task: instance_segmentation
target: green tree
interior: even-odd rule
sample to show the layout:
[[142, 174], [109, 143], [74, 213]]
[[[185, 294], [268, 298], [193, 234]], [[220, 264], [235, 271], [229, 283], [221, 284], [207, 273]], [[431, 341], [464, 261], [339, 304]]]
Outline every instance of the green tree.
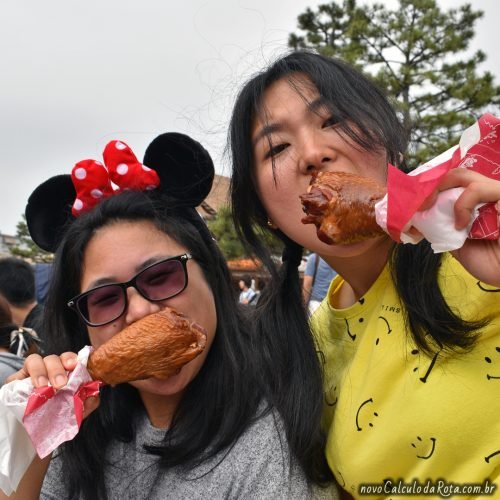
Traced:
[[237, 235], [231, 216], [231, 210], [227, 207], [221, 207], [218, 211], [216, 217], [212, 220], [208, 222], [208, 226], [217, 241], [218, 245], [227, 260], [239, 258], [246, 256], [245, 250]]
[[381, 4], [359, 5], [354, 0], [318, 5], [316, 12], [308, 8], [298, 18], [299, 34], [289, 34], [289, 46], [295, 49], [312, 48], [325, 55], [339, 57], [355, 65], [378, 83], [386, 91], [400, 117], [410, 141], [408, 154], [409, 166], [414, 167], [456, 144], [461, 133], [485, 112], [497, 113], [500, 108], [500, 87], [495, 85], [494, 78], [490, 72], [479, 73], [477, 66], [485, 60], [485, 52], [477, 51], [470, 56], [466, 52], [475, 33], [474, 28], [476, 21], [483, 16], [483, 11], [473, 11], [469, 3], [443, 12], [434, 0], [399, 0], [399, 5], [394, 11]]
[[[215, 219], [208, 222], [208, 226], [217, 241], [218, 245], [226, 259], [248, 258], [249, 254], [238, 237], [232, 219], [230, 207], [221, 207], [218, 211]], [[272, 251], [281, 256], [283, 244], [277, 239], [266, 232], [262, 234], [267, 244]], [[259, 228], [256, 230], [260, 232]]]
[[10, 252], [14, 255], [24, 258], [29, 259], [34, 262], [52, 262], [54, 257], [52, 253], [47, 252], [36, 245], [30, 237], [25, 217], [23, 214], [21, 222], [20, 220], [16, 227], [17, 233], [17, 237], [19, 241], [19, 245], [12, 247]]

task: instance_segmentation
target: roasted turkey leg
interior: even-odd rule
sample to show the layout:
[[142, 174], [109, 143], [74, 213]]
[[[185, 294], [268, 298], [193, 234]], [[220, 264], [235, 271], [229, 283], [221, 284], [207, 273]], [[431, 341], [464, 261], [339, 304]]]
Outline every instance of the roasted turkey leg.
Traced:
[[170, 308], [166, 308], [161, 311], [147, 316], [132, 324], [114, 336], [108, 341], [90, 354], [87, 366], [89, 372], [93, 379], [102, 381], [111, 385], [154, 377], [165, 379], [175, 374], [182, 366], [196, 357], [203, 351], [206, 343], [206, 332], [202, 327], [191, 321], [184, 315]]
[[318, 238], [328, 244], [348, 244], [371, 238], [384, 233], [381, 227], [376, 223], [374, 207], [376, 202], [383, 198], [386, 193], [385, 187], [379, 185], [372, 179], [344, 172], [328, 172], [314, 173], [307, 193], [300, 196], [304, 211], [307, 215], [301, 220], [305, 224], [314, 224], [317, 229]]

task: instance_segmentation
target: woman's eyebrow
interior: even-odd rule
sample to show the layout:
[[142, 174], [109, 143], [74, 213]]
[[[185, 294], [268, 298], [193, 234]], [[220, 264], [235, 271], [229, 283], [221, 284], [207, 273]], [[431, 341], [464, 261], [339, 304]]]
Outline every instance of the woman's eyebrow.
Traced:
[[171, 255], [169, 254], [167, 255], [160, 255], [151, 257], [135, 267], [135, 271], [138, 273], [142, 271], [144, 269], [154, 264], [172, 257], [175, 255]]
[[307, 106], [310, 111], [316, 113], [320, 110], [325, 109], [330, 109], [329, 104], [327, 100], [321, 96], [320, 96], [313, 100], [313, 101], [309, 102]]
[[109, 284], [116, 283], [116, 280], [114, 280], [108, 277], [103, 277], [98, 279], [97, 279], [88, 284], [88, 285], [85, 290], [82, 290], [82, 293], [88, 291], [89, 291], [99, 286]]

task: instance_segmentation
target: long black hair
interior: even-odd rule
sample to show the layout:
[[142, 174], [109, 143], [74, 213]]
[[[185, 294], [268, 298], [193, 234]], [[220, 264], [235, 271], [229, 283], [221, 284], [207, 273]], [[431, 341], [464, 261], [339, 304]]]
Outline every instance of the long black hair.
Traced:
[[[254, 364], [248, 330], [245, 320], [235, 306], [235, 297], [228, 269], [222, 255], [195, 209], [185, 207], [180, 209], [159, 194], [129, 191], [104, 200], [89, 212], [70, 222], [56, 253], [52, 278], [45, 309], [45, 326], [51, 334], [48, 339], [48, 352], [59, 353], [69, 350], [75, 352], [90, 343], [86, 327], [64, 303], [80, 292], [79, 288], [84, 250], [96, 230], [119, 221], [150, 221], [160, 230], [187, 249], [201, 268], [213, 293], [217, 314], [217, 330], [206, 360], [198, 375], [188, 386], [175, 413], [171, 427], [162, 446], [148, 447], [149, 451], [158, 455], [162, 468], [177, 465], [193, 466], [219, 452], [234, 442], [258, 414], [262, 393], [256, 381], [257, 368]], [[70, 497], [75, 498], [80, 494], [86, 499], [106, 498], [103, 469], [107, 444], [114, 439], [130, 442], [134, 433], [134, 413], [140, 410], [142, 404], [136, 389], [126, 383], [115, 387], [103, 387], [100, 407], [82, 423], [81, 431], [74, 440], [61, 446], [64, 473], [69, 485]]]
[[13, 321], [9, 305], [7, 301], [4, 297], [0, 295], [0, 348], [10, 350], [10, 346], [11, 332], [17, 328]]
[[[274, 383], [273, 399], [282, 413], [295, 450], [304, 463], [310, 460], [322, 438], [314, 431], [319, 424], [322, 405], [321, 374], [302, 299], [297, 268], [303, 249], [280, 231], [268, 228], [266, 211], [259, 197], [255, 179], [252, 143], [252, 126], [257, 116], [266, 117], [263, 102], [264, 92], [276, 81], [286, 79], [300, 94], [300, 84], [297, 79], [305, 75], [315, 87], [334, 115], [340, 119], [339, 128], [364, 150], [381, 149], [387, 151], [387, 160], [405, 170], [401, 157], [407, 146], [405, 132], [385, 95], [370, 80], [342, 61], [302, 50], [285, 55], [248, 81], [241, 90], [236, 100], [231, 119], [228, 139], [233, 168], [231, 195], [234, 222], [238, 232], [252, 251], [270, 270], [272, 282], [266, 288], [260, 301], [255, 320], [259, 338], [273, 358], [275, 368], [267, 374]], [[448, 307], [438, 286], [437, 275], [442, 256], [433, 253], [428, 243], [424, 241], [417, 245], [395, 245], [390, 262], [395, 283], [403, 304], [409, 329], [417, 345], [427, 352], [444, 347], [465, 348], [473, 344], [475, 333], [482, 323], [466, 323]], [[278, 269], [261, 235], [263, 231], [270, 231], [284, 242], [283, 265]], [[304, 448], [305, 435], [311, 440], [312, 446]]]

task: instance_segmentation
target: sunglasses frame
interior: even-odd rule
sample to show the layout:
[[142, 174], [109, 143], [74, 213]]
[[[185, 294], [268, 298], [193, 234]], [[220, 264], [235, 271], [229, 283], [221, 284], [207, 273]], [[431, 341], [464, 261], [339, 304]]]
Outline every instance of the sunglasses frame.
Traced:
[[[97, 327], [106, 325], [118, 319], [127, 310], [128, 304], [127, 289], [132, 287], [145, 299], [152, 302], [158, 302], [169, 299], [178, 295], [186, 289], [188, 282], [187, 261], [194, 258], [190, 253], [185, 253], [180, 255], [161, 260], [150, 265], [143, 269], [128, 281], [126, 282], [107, 283], [93, 288], [74, 297], [67, 302], [67, 306], [78, 314], [85, 324], [92, 327]], [[177, 292], [164, 298], [156, 299], [151, 299], [144, 294], [136, 285], [136, 280], [145, 272], [158, 265], [170, 261], [177, 261], [181, 263], [185, 279], [184, 286]], [[78, 305], [82, 299], [95, 291], [110, 286], [117, 286], [122, 289], [124, 298], [124, 307], [120, 314], [108, 321], [100, 323], [94, 323], [85, 318]]]

